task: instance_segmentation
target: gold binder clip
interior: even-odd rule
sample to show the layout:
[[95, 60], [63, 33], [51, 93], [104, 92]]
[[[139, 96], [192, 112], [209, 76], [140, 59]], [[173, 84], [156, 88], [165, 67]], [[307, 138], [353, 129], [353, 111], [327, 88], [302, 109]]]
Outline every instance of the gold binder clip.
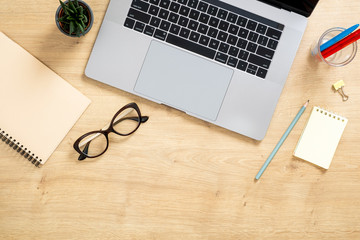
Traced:
[[342, 100], [345, 101], [347, 101], [349, 97], [349, 96], [344, 93], [343, 88], [345, 85], [344, 81], [343, 80], [339, 80], [339, 81], [334, 84], [333, 83], [333, 88], [342, 96]]

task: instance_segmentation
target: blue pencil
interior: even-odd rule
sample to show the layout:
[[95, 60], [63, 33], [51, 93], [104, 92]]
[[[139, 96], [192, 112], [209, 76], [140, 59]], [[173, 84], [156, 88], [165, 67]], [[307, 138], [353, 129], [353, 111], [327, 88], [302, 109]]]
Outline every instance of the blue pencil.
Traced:
[[260, 179], [261, 176], [273, 158], [285, 140], [297, 122], [305, 110], [309, 102], [309, 99], [301, 108], [281, 138], [269, 156], [257, 174], [255, 178], [256, 180]]
[[345, 30], [339, 34], [329, 40], [320, 46], [320, 50], [321, 52], [331, 46], [339, 41], [354, 31], [359, 25], [360, 24], [357, 24]]

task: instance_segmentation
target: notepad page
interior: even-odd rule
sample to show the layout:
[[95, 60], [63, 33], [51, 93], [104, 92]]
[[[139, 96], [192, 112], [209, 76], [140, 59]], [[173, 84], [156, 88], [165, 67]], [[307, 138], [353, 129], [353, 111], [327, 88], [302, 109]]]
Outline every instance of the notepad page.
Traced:
[[41, 164], [45, 163], [50, 156], [90, 103], [90, 100], [42, 63], [25, 50], [2, 33], [0, 32], [0, 127], [4, 130], [42, 160]]
[[323, 168], [328, 169], [334, 155], [339, 142], [348, 120], [344, 117], [338, 115], [325, 110], [318, 107], [313, 107], [311, 114], [305, 127], [294, 152], [294, 156], [298, 157], [305, 160], [317, 165]]

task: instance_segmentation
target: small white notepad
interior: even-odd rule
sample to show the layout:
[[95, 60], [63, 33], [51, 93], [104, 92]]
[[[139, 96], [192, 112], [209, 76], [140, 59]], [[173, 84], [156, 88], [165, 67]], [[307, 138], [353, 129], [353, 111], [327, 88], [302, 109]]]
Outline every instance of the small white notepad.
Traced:
[[294, 152], [294, 156], [310, 162], [319, 166], [323, 168], [328, 169], [332, 160], [341, 137], [346, 125], [348, 121], [346, 118], [323, 109], [318, 107], [314, 107], [309, 118], [304, 130], [299, 140]]

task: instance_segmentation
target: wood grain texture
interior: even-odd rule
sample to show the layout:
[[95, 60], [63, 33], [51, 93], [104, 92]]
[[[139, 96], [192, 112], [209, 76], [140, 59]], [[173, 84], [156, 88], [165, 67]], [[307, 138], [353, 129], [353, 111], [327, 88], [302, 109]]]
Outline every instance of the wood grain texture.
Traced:
[[[263, 141], [258, 142], [132, 95], [97, 82], [84, 76], [84, 70], [109, 0], [86, 0], [96, 14], [93, 28], [85, 38], [67, 38], [55, 26], [54, 15], [58, 5], [57, 1], [35, 1], [14, 0], [0, 2], [0, 29], [15, 41], [91, 99], [92, 103], [63, 141], [46, 164], [40, 169], [35, 168], [0, 142], [0, 239], [235, 239], [360, 239], [360, 152], [359, 143], [360, 121], [359, 106], [360, 100], [359, 55], [348, 66], [337, 68], [315, 63], [309, 56], [310, 46], [326, 29], [336, 26], [348, 27], [358, 22], [360, 10], [359, 0], [322, 0], [311, 17], [266, 137]], [[349, 121], [329, 170], [325, 171], [310, 164], [292, 157], [292, 153], [310, 112], [306, 111], [293, 130], [260, 180], [254, 183], [255, 175], [301, 106], [307, 99], [311, 99], [309, 109], [315, 105], [330, 109], [347, 117]], [[120, 107], [131, 101], [137, 102], [143, 114], [151, 117], [134, 135], [124, 138], [112, 136], [110, 148], [104, 156], [95, 161], [79, 162], [71, 145], [82, 133], [103, 127]], [[345, 91], [350, 97], [347, 102], [342, 102], [340, 96], [332, 91], [331, 85], [342, 78], [346, 84]]]

